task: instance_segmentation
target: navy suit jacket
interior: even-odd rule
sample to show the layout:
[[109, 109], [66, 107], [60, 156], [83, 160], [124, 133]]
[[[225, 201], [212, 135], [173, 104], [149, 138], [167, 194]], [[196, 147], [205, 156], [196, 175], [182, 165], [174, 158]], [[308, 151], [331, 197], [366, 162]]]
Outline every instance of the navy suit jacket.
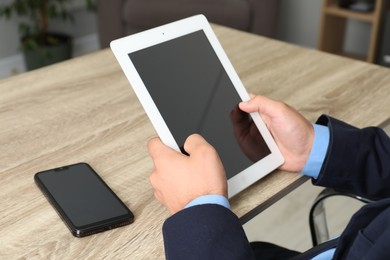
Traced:
[[[326, 157], [317, 180], [313, 180], [313, 184], [334, 188], [367, 197], [376, 201], [366, 205], [355, 214], [338, 240], [334, 259], [390, 259], [390, 138], [380, 129], [372, 127], [363, 129], [359, 129], [327, 116], [321, 116], [316, 124], [328, 125], [330, 132], [330, 142]], [[187, 208], [177, 213], [166, 220], [163, 226], [163, 232], [166, 257], [170, 259], [254, 259], [250, 245], [236, 215], [222, 206], [209, 204]]]

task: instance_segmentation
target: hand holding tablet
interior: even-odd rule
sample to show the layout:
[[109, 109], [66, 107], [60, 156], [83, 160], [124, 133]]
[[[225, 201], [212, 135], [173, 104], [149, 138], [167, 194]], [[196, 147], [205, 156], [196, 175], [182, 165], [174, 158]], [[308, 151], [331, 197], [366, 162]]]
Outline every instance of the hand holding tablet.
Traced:
[[233, 196], [269, 173], [283, 163], [283, 157], [258, 113], [246, 114], [238, 109], [238, 104], [244, 100], [249, 100], [249, 96], [212, 30], [205, 16], [199, 15], [116, 40], [111, 43], [111, 48], [162, 141], [167, 145], [179, 151], [185, 153], [183, 146], [187, 137], [195, 133], [199, 134], [217, 150], [225, 169], [228, 182], [228, 197]]

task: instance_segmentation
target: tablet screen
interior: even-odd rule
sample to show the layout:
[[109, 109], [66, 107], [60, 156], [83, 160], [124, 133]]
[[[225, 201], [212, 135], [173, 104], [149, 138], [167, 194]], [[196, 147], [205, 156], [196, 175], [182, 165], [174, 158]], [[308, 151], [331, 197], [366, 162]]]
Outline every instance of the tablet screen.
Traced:
[[202, 30], [128, 54], [142, 80], [178, 145], [184, 153], [183, 145], [187, 137], [195, 132], [202, 135], [217, 151], [225, 168], [228, 179], [270, 154], [270, 150], [256, 127], [246, 129], [256, 147], [257, 152], [255, 157], [249, 155], [245, 148], [245, 145], [238, 136], [237, 131], [241, 127], [236, 124], [243, 121], [247, 124], [251, 121], [250, 116], [240, 111], [237, 105], [241, 100], [226, 72], [209, 42], [204, 32]]

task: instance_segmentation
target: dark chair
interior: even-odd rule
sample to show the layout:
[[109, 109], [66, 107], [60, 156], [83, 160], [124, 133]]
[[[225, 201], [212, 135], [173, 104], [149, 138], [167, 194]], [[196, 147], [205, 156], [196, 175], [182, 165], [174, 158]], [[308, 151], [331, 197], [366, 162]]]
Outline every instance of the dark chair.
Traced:
[[346, 196], [362, 202], [367, 203], [371, 202], [371, 200], [349, 193], [340, 192], [330, 188], [325, 188], [315, 199], [309, 213], [309, 223], [313, 246], [315, 246], [326, 241], [330, 239], [328, 228], [327, 221], [325, 214], [325, 208], [323, 202], [328, 198], [335, 196]]
[[275, 37], [279, 0], [98, 0], [98, 27], [101, 47], [106, 48], [112, 40], [118, 38], [177, 20], [197, 14], [204, 14], [210, 22], [258, 34], [269, 37]]

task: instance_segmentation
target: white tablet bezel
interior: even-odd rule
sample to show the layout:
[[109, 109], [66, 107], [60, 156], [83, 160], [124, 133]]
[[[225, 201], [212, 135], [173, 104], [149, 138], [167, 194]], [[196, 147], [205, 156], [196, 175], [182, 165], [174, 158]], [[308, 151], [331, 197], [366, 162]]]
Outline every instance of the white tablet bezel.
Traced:
[[[180, 149], [143, 82], [136, 69], [129, 57], [130, 53], [149, 47], [183, 36], [201, 30], [204, 32], [211, 45], [242, 100], [249, 100], [250, 97], [224, 51], [206, 18], [202, 15], [197, 15], [188, 18], [119, 39], [112, 41], [110, 46], [138, 98], [162, 141], [167, 145], [179, 151]], [[228, 196], [229, 198], [235, 195], [280, 166], [285, 161], [272, 137], [258, 113], [251, 113], [253, 119], [271, 152], [269, 155], [232, 177], [228, 180]]]

